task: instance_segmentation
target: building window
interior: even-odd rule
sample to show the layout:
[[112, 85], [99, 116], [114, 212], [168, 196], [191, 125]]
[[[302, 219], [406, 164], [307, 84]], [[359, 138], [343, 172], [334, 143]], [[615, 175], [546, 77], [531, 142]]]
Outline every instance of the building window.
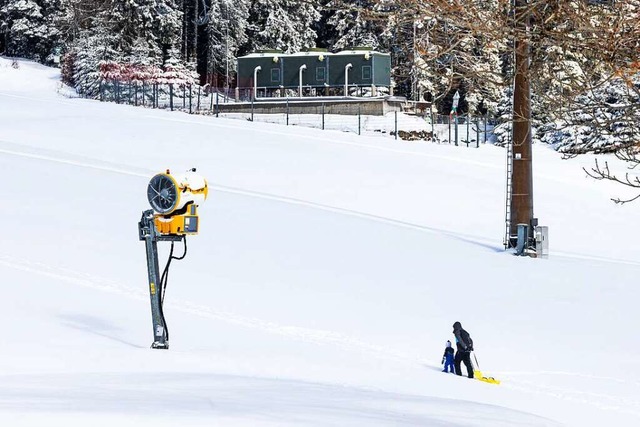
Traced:
[[271, 71], [271, 82], [279, 83], [281, 79], [280, 69], [278, 68], [272, 68]]
[[372, 78], [371, 75], [371, 66], [362, 66], [362, 79], [365, 80], [369, 80]]
[[326, 71], [325, 67], [316, 67], [316, 81], [325, 81], [326, 77], [325, 75]]

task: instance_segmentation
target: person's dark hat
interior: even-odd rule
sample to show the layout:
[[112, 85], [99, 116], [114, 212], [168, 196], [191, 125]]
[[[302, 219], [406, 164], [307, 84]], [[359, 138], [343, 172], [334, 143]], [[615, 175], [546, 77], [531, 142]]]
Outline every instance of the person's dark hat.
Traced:
[[461, 329], [462, 327], [460, 322], [456, 321], [453, 325], [454, 330]]

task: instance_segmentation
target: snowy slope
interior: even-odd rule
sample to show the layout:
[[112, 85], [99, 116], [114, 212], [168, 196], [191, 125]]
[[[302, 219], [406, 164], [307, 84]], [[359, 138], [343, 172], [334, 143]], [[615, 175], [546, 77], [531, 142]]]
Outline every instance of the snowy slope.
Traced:
[[[640, 251], [626, 229], [638, 215], [638, 205], [616, 206], [608, 200], [623, 190], [612, 185], [588, 180], [581, 169], [590, 159], [563, 160], [545, 147], [535, 147], [535, 209], [541, 223], [550, 227], [552, 256], [547, 260], [519, 259], [501, 250], [504, 219], [504, 150], [490, 146], [474, 149], [433, 144], [402, 143], [387, 138], [202, 117], [62, 97], [57, 91], [57, 71], [23, 61], [17, 70], [0, 57], [0, 177], [3, 183], [0, 217], [4, 226], [0, 263], [4, 339], [0, 340], [0, 424], [5, 425], [163, 425], [276, 426], [601, 425], [618, 421], [628, 426], [640, 422], [640, 358], [631, 328], [639, 322], [636, 305], [640, 292], [634, 281], [640, 271]], [[170, 351], [149, 350], [152, 336], [144, 250], [135, 230], [142, 210], [147, 209], [146, 186], [150, 176], [168, 167], [177, 171], [196, 166], [213, 188], [201, 210], [201, 234], [188, 239], [188, 258], [172, 265], [165, 310], [171, 334]], [[481, 368], [504, 381], [499, 387], [441, 373], [438, 363], [455, 320], [460, 320], [473, 336]]]

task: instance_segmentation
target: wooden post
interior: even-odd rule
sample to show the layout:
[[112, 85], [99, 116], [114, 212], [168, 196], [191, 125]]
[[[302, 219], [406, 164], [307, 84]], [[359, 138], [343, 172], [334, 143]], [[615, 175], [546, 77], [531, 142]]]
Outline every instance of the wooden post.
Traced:
[[[509, 242], [510, 247], [515, 247], [517, 240], [511, 236], [517, 236], [517, 224], [525, 224], [530, 225], [533, 218], [533, 197], [532, 154], [531, 113], [529, 62], [529, 46], [527, 30], [529, 16], [527, 0], [515, 0], [516, 33], [515, 48], [515, 66], [513, 112], [513, 166]], [[530, 235], [533, 228], [529, 227]]]

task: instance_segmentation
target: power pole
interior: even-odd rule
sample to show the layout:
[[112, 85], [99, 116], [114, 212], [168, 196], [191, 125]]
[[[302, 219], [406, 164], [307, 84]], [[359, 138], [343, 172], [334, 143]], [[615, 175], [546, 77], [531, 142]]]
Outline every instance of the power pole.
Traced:
[[530, 71], [529, 22], [528, 0], [515, 0], [515, 66], [513, 112], [513, 166], [510, 223], [509, 240], [509, 247], [515, 247], [517, 239], [517, 226], [521, 223], [529, 225], [529, 237], [532, 237], [533, 200], [532, 151], [531, 114]]

